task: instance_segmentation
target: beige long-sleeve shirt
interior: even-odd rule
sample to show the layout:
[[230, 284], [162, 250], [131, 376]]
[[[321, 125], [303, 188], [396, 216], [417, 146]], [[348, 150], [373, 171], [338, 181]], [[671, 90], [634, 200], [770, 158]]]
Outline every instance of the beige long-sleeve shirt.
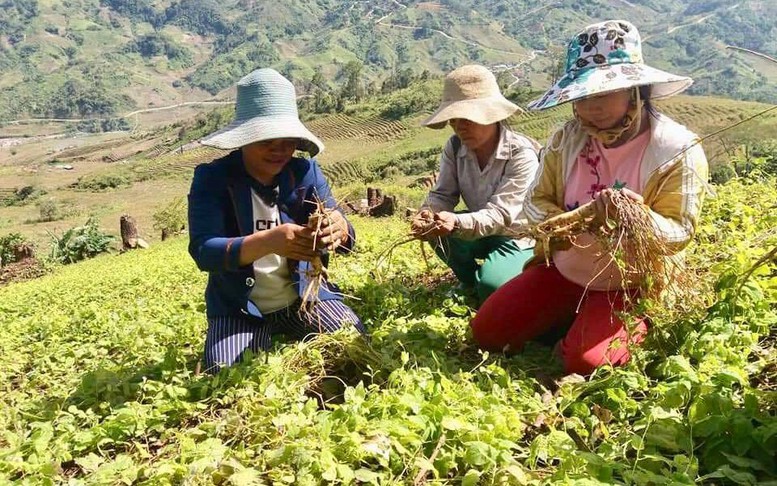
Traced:
[[[437, 183], [422, 206], [436, 212], [453, 210], [462, 198], [469, 212], [457, 214], [458, 226], [454, 236], [464, 239], [476, 239], [493, 235], [511, 235], [511, 229], [517, 229], [526, 223], [523, 208], [525, 194], [533, 181], [539, 166], [538, 153], [540, 146], [535, 140], [512, 131], [506, 124], [500, 124], [500, 138], [496, 150], [484, 168], [480, 169], [475, 153], [462, 144], [455, 155], [451, 137], [444, 148]], [[533, 247], [533, 240], [516, 240], [521, 248]]]

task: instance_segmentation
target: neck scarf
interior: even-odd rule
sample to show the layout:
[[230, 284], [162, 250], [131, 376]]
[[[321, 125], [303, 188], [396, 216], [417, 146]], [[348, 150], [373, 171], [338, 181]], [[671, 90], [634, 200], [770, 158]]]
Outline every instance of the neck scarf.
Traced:
[[635, 88], [633, 93], [631, 102], [628, 110], [620, 122], [615, 127], [607, 129], [600, 129], [580, 118], [575, 109], [573, 109], [575, 117], [580, 124], [582, 129], [591, 137], [602, 143], [605, 147], [609, 147], [622, 140], [625, 142], [631, 139], [640, 132], [641, 125], [643, 102], [640, 97], [639, 89]]

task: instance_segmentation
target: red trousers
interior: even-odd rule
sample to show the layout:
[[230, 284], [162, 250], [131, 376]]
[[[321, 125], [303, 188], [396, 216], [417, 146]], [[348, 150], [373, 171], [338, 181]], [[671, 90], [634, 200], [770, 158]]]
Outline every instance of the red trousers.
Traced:
[[[628, 348], [629, 334], [618, 314], [629, 307], [629, 297], [636, 298], [635, 291], [588, 291], [563, 277], [555, 266], [533, 265], [495, 291], [481, 306], [471, 324], [474, 337], [480, 347], [487, 350], [502, 351], [508, 344], [510, 349], [519, 350], [528, 341], [537, 337], [554, 328], [561, 326], [570, 328], [561, 342], [559, 350], [567, 373], [589, 374], [597, 367], [604, 364], [620, 365], [628, 361], [630, 356]], [[647, 329], [646, 321], [642, 318], [631, 327], [630, 343], [638, 343], [643, 340]]]

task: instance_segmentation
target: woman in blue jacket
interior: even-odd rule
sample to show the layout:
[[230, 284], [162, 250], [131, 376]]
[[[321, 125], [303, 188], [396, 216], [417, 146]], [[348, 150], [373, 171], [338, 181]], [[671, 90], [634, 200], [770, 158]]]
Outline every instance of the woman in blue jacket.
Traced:
[[343, 302], [337, 287], [327, 281], [322, 285], [311, 313], [299, 312], [300, 296], [307, 284], [306, 273], [310, 268], [310, 260], [318, 253], [327, 265], [326, 250], [349, 253], [354, 243], [354, 229], [336, 208], [316, 236], [306, 225], [309, 217], [316, 209], [315, 200], [323, 201], [328, 208], [336, 207], [330, 189], [317, 163], [311, 159], [293, 157], [295, 150], [307, 151], [312, 157], [323, 150], [323, 143], [299, 121], [294, 86], [273, 69], [259, 69], [238, 81], [235, 118], [231, 124], [202, 140], [203, 144], [233, 151], [224, 157], [196, 167], [189, 195], [189, 251], [199, 268], [210, 273], [205, 294], [208, 322], [205, 346], [205, 366], [210, 373], [239, 360], [246, 349], [256, 351], [269, 348], [272, 335], [279, 333], [299, 339], [311, 333], [332, 332], [350, 321], [360, 332], [365, 331], [358, 317]]

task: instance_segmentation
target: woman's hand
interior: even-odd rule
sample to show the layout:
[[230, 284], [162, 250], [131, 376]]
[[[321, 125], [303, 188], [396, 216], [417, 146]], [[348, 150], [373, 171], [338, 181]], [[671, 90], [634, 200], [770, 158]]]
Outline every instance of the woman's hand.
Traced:
[[[594, 200], [594, 207], [597, 220], [605, 222], [609, 219], [617, 219], [617, 209], [612, 198], [616, 191], [616, 189], [609, 188], [601, 191], [597, 194]], [[633, 200], [641, 203], [644, 201], [642, 196], [627, 188], [623, 188], [618, 190], [624, 195]]]
[[337, 210], [333, 210], [326, 215], [321, 221], [320, 229], [314, 236], [317, 249], [325, 248], [332, 251], [340, 246], [346, 244], [349, 238], [348, 228], [348, 224], [345, 218], [341, 212]]
[[456, 224], [456, 216], [453, 212], [442, 211], [434, 215], [434, 219], [436, 223], [436, 227], [435, 236], [441, 237], [450, 235], [454, 231]]
[[455, 229], [456, 217], [454, 213], [446, 211], [435, 213], [427, 209], [425, 209], [416, 214], [411, 224], [411, 233], [417, 238], [424, 240], [430, 240], [435, 238], [449, 235]]
[[317, 253], [313, 247], [313, 231], [306, 227], [291, 223], [286, 223], [267, 231], [267, 236], [269, 236], [269, 253], [273, 253], [288, 258], [301, 261], [311, 261]]

